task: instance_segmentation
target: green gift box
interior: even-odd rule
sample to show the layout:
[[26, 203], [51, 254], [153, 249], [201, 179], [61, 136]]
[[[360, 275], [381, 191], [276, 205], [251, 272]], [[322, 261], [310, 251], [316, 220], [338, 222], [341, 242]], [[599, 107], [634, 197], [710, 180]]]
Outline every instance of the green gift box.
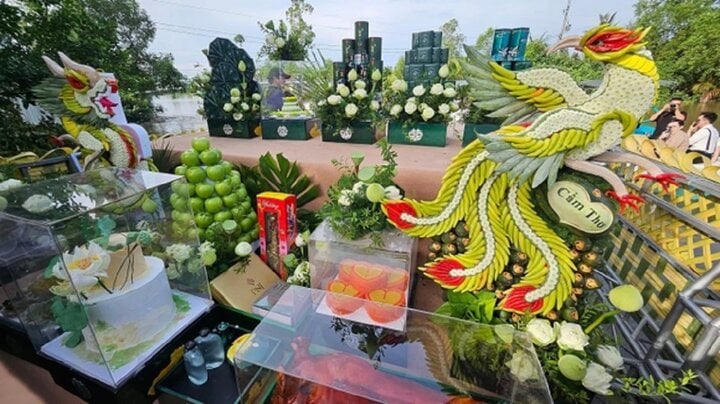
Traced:
[[405, 66], [417, 63], [417, 52], [416, 48], [411, 50], [405, 51]]
[[260, 123], [258, 120], [244, 121], [236, 121], [231, 118], [227, 119], [218, 119], [211, 118], [207, 119], [209, 135], [215, 137], [249, 138], [252, 138], [260, 135]]
[[438, 47], [438, 48], [442, 46], [442, 35], [443, 37], [442, 31], [435, 31], [433, 35], [433, 47]]
[[423, 65], [406, 65], [404, 68], [404, 77], [406, 81], [415, 81], [420, 79], [424, 72], [424, 68]]
[[418, 32], [418, 39], [417, 48], [426, 47], [432, 47], [434, 43], [434, 32], [432, 31], [426, 31], [422, 32]]
[[270, 140], [307, 140], [313, 137], [319, 136], [321, 133], [320, 120], [316, 118], [295, 118], [289, 119], [267, 118], [263, 118], [261, 125], [262, 127], [262, 138]]
[[432, 63], [433, 53], [433, 48], [429, 47], [421, 47], [416, 50], [417, 52], [417, 62], [425, 64], [426, 63]]
[[375, 141], [375, 130], [371, 121], [358, 121], [347, 127], [337, 128], [331, 126], [323, 123], [322, 128], [322, 140], [326, 142], [335, 142], [361, 144], [373, 144]]
[[418, 47], [419, 45], [419, 33], [412, 33], [412, 37], [411, 48], [414, 49]]
[[486, 124], [488, 123], [479, 124], [465, 123], [465, 125], [463, 133], [462, 146], [466, 146], [470, 143], [476, 139], [478, 134], [487, 134], [492, 132], [500, 128], [500, 125], [494, 124]]
[[400, 144], [445, 147], [446, 143], [447, 123], [432, 123], [418, 122], [410, 124], [405, 124], [395, 121], [390, 121], [388, 125], [388, 142], [391, 144]]

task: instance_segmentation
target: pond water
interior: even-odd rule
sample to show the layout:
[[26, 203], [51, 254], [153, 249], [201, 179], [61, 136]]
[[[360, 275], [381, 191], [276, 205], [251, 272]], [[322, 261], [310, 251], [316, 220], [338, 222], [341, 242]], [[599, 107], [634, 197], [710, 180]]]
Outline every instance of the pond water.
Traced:
[[162, 112], [158, 113], [158, 118], [151, 125], [151, 132], [161, 135], [170, 134], [175, 134], [207, 128], [206, 120], [196, 112], [202, 105], [202, 99], [190, 94], [167, 94], [153, 97], [153, 104], [162, 108]]

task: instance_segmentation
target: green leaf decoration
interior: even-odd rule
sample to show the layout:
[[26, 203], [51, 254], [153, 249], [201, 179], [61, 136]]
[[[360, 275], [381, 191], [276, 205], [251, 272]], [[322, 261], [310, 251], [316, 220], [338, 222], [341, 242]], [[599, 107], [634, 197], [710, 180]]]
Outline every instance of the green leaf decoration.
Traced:
[[50, 259], [50, 260], [46, 268], [43, 273], [43, 278], [46, 279], [53, 277], [52, 271], [55, 265], [59, 263], [60, 256], [55, 256]]
[[[243, 88], [242, 84], [246, 83], [244, 90], [246, 96], [259, 91], [259, 84], [253, 79], [255, 74], [255, 64], [246, 51], [236, 46], [231, 40], [224, 38], [216, 38], [210, 44], [207, 55], [208, 60], [211, 67], [211, 74], [210, 81], [212, 85], [205, 95], [203, 107], [208, 118], [215, 119], [228, 119], [229, 115], [223, 109], [224, 104], [230, 101], [230, 88]], [[239, 72], [238, 65], [242, 61], [246, 67], [244, 72]]]
[[301, 175], [300, 169], [296, 162], [291, 162], [281, 153], [274, 158], [269, 152], [259, 158], [258, 172], [261, 175], [257, 178], [259, 187], [263, 192], [267, 191], [287, 193], [296, 195], [297, 199], [297, 207], [301, 207], [318, 197], [320, 193], [319, 187], [311, 182], [310, 178], [305, 175]]
[[108, 216], [104, 216], [98, 220], [97, 226], [99, 231], [101, 235], [105, 237], [109, 237], [109, 236], [116, 227], [116, 223], [113, 219]]
[[86, 315], [81, 304], [68, 301], [66, 298], [55, 296], [51, 307], [51, 311], [55, 320], [64, 331], [71, 333], [71, 336], [63, 343], [67, 346], [72, 348], [82, 341], [82, 336], [81, 332], [88, 324]]
[[358, 177], [361, 181], [366, 182], [371, 180], [375, 175], [376, 170], [374, 166], [367, 166], [369, 167], [364, 167], [360, 169], [358, 173]]
[[175, 305], [177, 311], [181, 313], [184, 313], [190, 310], [190, 305], [186, 299], [179, 295], [175, 294], [173, 294], [173, 301]]

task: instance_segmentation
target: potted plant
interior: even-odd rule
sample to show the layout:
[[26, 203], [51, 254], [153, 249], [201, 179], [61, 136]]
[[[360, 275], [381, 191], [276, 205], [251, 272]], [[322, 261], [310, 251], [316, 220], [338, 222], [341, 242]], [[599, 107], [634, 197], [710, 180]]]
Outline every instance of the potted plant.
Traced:
[[386, 91], [385, 107], [390, 119], [388, 126], [388, 139], [389, 143], [423, 145], [444, 147], [446, 143], [446, 137], [447, 123], [450, 119], [450, 113], [458, 110], [457, 92], [454, 83], [447, 80], [449, 69], [447, 65], [442, 65], [438, 71], [435, 78], [417, 85], [410, 89], [407, 82], [401, 79], [396, 79], [390, 83], [390, 88]]
[[375, 70], [371, 75], [369, 82], [359, 78], [356, 70], [351, 70], [348, 74], [347, 85], [343, 84], [338, 85], [335, 90], [327, 90], [324, 98], [317, 102], [316, 113], [321, 120], [323, 126], [322, 137], [323, 141], [371, 144], [375, 142], [375, 127], [380, 118], [380, 82], [383, 76], [379, 70]]

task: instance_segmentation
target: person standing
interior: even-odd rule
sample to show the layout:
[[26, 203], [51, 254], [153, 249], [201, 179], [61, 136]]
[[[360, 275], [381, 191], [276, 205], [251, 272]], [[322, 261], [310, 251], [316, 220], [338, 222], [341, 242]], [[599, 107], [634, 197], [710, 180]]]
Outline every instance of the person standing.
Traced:
[[682, 152], [686, 152], [689, 146], [689, 136], [682, 128], [683, 122], [677, 119], [674, 119], [669, 122], [665, 131], [659, 136], [658, 141], [660, 147], [668, 147], [679, 150]]
[[701, 113], [693, 124], [690, 129], [690, 134], [688, 152], [697, 152], [711, 159], [712, 163], [716, 161], [720, 152], [718, 149], [718, 142], [720, 135], [713, 124], [717, 118], [717, 113], [706, 111]]
[[649, 139], [658, 139], [662, 133], [666, 130], [667, 126], [672, 120], [676, 119], [684, 122], [686, 119], [686, 113], [681, 110], [682, 99], [679, 97], [673, 97], [662, 109], [651, 116], [649, 120], [656, 123], [654, 132], [649, 137]]

